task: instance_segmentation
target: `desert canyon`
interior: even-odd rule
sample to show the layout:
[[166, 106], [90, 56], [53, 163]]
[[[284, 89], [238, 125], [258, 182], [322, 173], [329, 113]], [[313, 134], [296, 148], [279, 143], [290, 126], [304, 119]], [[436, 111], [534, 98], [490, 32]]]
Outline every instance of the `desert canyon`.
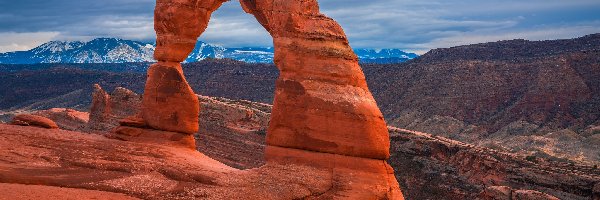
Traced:
[[[36, 71], [9, 72], [12, 66], [0, 64], [0, 77], [13, 82], [13, 93], [0, 91], [0, 106], [10, 105], [8, 112], [0, 112], [0, 135], [0, 199], [368, 199], [419, 200], [423, 199], [536, 200], [600, 200], [599, 112], [600, 34], [569, 40], [532, 42], [520, 40], [437, 49], [405, 64], [361, 64], [350, 46], [346, 35], [338, 23], [320, 12], [317, 0], [239, 0], [244, 11], [253, 16], [272, 37], [274, 46], [274, 65], [245, 63], [231, 60], [208, 59], [202, 62], [182, 64], [195, 47], [198, 38], [207, 28], [212, 14], [227, 0], [157, 0], [154, 16], [154, 27], [157, 34], [155, 63], [150, 63], [146, 74], [106, 72], [82, 69], [56, 68], [42, 69], [43, 75]], [[19, 92], [28, 94], [36, 101], [20, 103]], [[41, 86], [45, 81], [57, 79], [57, 87]], [[85, 83], [85, 89], [71, 88], [72, 82]], [[44, 92], [61, 94], [48, 99], [42, 99]]]

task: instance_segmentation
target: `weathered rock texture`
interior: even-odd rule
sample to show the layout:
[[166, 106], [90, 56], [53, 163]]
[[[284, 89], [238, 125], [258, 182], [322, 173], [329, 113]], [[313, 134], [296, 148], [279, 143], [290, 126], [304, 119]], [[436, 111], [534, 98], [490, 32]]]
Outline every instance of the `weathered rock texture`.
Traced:
[[[76, 188], [119, 193], [143, 199], [334, 199], [338, 198], [365, 199], [399, 199], [390, 194], [386, 175], [392, 169], [377, 167], [385, 164], [380, 160], [345, 156], [323, 153], [316, 153], [300, 150], [293, 150], [295, 154], [300, 154], [315, 161], [322, 159], [335, 160], [335, 165], [330, 168], [306, 165], [280, 164], [276, 162], [268, 163], [262, 167], [248, 170], [238, 170], [227, 166], [191, 149], [159, 144], [138, 143], [108, 139], [100, 135], [58, 130], [52, 130], [0, 124], [0, 164], [0, 182], [5, 183], [48, 185], [61, 192], [78, 191], [82, 190], [61, 189], [56, 187]], [[32, 187], [16, 188], [19, 194], [29, 191]], [[277, 147], [278, 151], [287, 149]], [[323, 164], [328, 162], [317, 162]]]
[[53, 121], [50, 119], [41, 116], [29, 114], [21, 114], [16, 116], [15, 116], [11, 122], [11, 124], [15, 125], [26, 126], [33, 126], [50, 129], [57, 129], [59, 128], [57, 124]]
[[35, 115], [42, 116], [52, 120], [57, 124], [60, 129], [69, 130], [76, 130], [78, 131], [86, 129], [89, 119], [89, 113], [85, 112], [81, 112], [76, 110], [71, 109], [59, 108], [53, 108], [51, 109], [34, 112]]
[[254, 16], [272, 36], [275, 48], [275, 62], [281, 73], [277, 80], [273, 111], [266, 141], [269, 145], [368, 158], [385, 159], [389, 158], [389, 139], [385, 122], [368, 88], [356, 56], [350, 47], [342, 28], [333, 20], [321, 14], [316, 0], [302, 1], [241, 1], [244, 10]]
[[201, 125], [200, 130], [196, 136], [196, 146], [199, 151], [216, 160], [238, 169], [247, 169], [259, 167], [265, 164], [264, 158], [265, 144], [265, 137], [271, 110], [271, 105], [241, 100], [236, 101], [223, 98], [210, 97], [204, 96], [198, 96], [202, 108], [199, 119]]
[[0, 200], [30, 199], [45, 200], [59, 199], [64, 200], [79, 200], [83, 199], [106, 200], [136, 200], [139, 198], [136, 198], [117, 193], [80, 189], [67, 188], [47, 186], [37, 185], [9, 184], [10, 183], [0, 183]]
[[140, 111], [141, 103], [141, 96], [130, 90], [120, 87], [118, 87], [110, 94], [104, 91], [100, 85], [96, 84], [95, 83], [92, 95], [92, 104], [90, 109], [89, 120], [87, 127], [91, 132], [97, 131], [106, 133], [105, 132], [118, 126], [118, 121], [138, 113]]
[[[266, 158], [268, 162], [286, 165], [305, 165], [328, 171], [335, 181], [331, 187], [339, 189], [324, 198], [344, 196], [354, 198], [403, 199], [392, 168], [385, 162], [389, 157], [389, 136], [383, 116], [369, 90], [363, 73], [342, 29], [335, 21], [321, 14], [316, 0], [293, 1], [271, 0], [260, 0], [256, 1], [242, 0], [241, 4], [245, 11], [253, 15], [273, 37], [275, 49], [275, 62], [281, 73], [277, 80], [273, 110], [267, 136]], [[211, 15], [226, 0], [157, 0], [155, 12], [155, 28], [157, 35], [157, 45], [154, 57], [159, 62], [150, 67], [142, 103], [140, 115], [123, 120], [112, 136], [118, 139], [148, 142], [162, 139], [171, 142], [176, 142], [189, 146], [192, 134], [198, 131], [199, 102], [185, 78], [180, 64], [193, 49], [197, 39], [205, 30]]]
[[[576, 165], [572, 163], [560, 162], [504, 152], [472, 145], [429, 134], [394, 128], [390, 128], [391, 132], [392, 156], [389, 163], [397, 170], [396, 175], [408, 199], [474, 199], [488, 187], [501, 186], [507, 186], [511, 188], [509, 194], [515, 199], [536, 199], [532, 196], [549, 197], [540, 199], [552, 199], [552, 195], [561, 199], [582, 200], [598, 198], [594, 191], [594, 185], [600, 183], [600, 169], [593, 166]], [[538, 192], [528, 191], [524, 190], [533, 190]]]
[[[321, 14], [316, 0], [302, 1], [284, 1], [262, 0], [260, 1], [241, 1], [242, 6], [246, 12], [253, 14], [273, 38], [275, 49], [275, 62], [280, 70], [280, 76], [277, 81], [273, 115], [267, 140], [268, 145], [369, 158], [387, 159], [389, 155], [389, 141], [386, 126], [381, 113], [368, 89], [364, 76], [358, 64], [358, 60], [349, 45], [343, 30], [335, 21]], [[181, 110], [192, 111], [196, 108], [177, 108], [173, 106], [191, 105], [192, 101], [153, 97], [168, 93], [178, 94], [182, 98], [187, 98], [187, 86], [177, 63], [183, 61], [192, 50], [199, 35], [206, 29], [211, 13], [222, 4], [224, 0], [198, 1], [164, 1], [157, 1], [155, 16], [155, 27], [157, 34], [157, 46], [155, 57], [160, 63], [151, 67], [146, 89], [146, 93], [153, 88], [148, 86], [170, 82], [180, 84], [173, 86], [163, 86], [176, 91], [152, 91], [144, 97], [143, 110], [143, 117], [150, 127], [163, 130], [184, 132], [189, 130], [177, 129], [165, 125], [171, 124], [181, 127], [187, 127], [176, 124], [193, 120], [192, 113], [188, 115], [173, 114], [165, 111]], [[163, 70], [174, 69], [172, 77], [167, 80], [157, 79], [154, 71], [159, 69]], [[159, 126], [158, 122], [166, 124]]]
[[199, 126], [198, 121], [199, 109], [199, 103], [197, 98], [185, 79], [180, 63], [168, 62], [159, 62], [161, 61], [158, 57], [159, 63], [152, 65], [148, 71], [148, 77], [145, 88], [142, 103], [141, 117], [148, 127], [159, 130], [169, 131], [190, 134], [197, 132]]

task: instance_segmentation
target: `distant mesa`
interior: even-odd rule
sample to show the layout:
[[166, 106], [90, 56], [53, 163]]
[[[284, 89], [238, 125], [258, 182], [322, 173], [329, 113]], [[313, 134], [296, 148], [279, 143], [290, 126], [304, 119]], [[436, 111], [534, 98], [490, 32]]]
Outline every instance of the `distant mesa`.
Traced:
[[[75, 41], [54, 41], [48, 42], [28, 51], [20, 51], [16, 52], [0, 53], [0, 63], [7, 64], [27, 64], [50, 63], [121, 63], [144, 62], [155, 62], [153, 55], [156, 45], [154, 42], [143, 42], [113, 38], [98, 38], [87, 42]], [[273, 63], [274, 53], [274, 48], [270, 47], [244, 47], [228, 48], [221, 46], [200, 41], [197, 41], [195, 47], [185, 60], [184, 62], [195, 62], [210, 58], [226, 58], [251, 63]], [[418, 58], [417, 54], [405, 52], [399, 49], [353, 49], [362, 63], [400, 63], [411, 59]]]

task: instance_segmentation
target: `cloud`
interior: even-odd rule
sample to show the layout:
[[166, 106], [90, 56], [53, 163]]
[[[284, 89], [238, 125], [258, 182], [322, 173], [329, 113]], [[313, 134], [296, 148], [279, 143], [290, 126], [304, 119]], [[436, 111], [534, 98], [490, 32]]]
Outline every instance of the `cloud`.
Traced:
[[31, 49], [40, 45], [48, 41], [55, 39], [58, 34], [60, 33], [56, 32], [44, 32], [22, 33], [17, 33], [11, 32], [13, 33], [7, 32], [9, 33], [0, 33], [0, 53], [3, 52], [22, 51]]
[[597, 22], [577, 24], [561, 27], [534, 27], [530, 29], [522, 30], [511, 30], [495, 32], [491, 31], [481, 31], [462, 33], [458, 33], [452, 34], [446, 37], [441, 37], [426, 43], [412, 45], [408, 48], [418, 53], [425, 53], [427, 50], [435, 48], [445, 48], [464, 45], [494, 41], [518, 39], [535, 40], [539, 41], [540, 40], [565, 39], [573, 38], [575, 36], [591, 34], [596, 33], [600, 33], [600, 21]]
[[[451, 45], [468, 44], [475, 42], [487, 42], [514, 37], [533, 40], [542, 39], [573, 38], [600, 31], [595, 27], [600, 19], [600, 1], [596, 0], [441, 0], [425, 0], [421, 1], [407, 0], [320, 0], [320, 7], [322, 12], [338, 21], [346, 32], [353, 47], [360, 48], [397, 48], [413, 50], [421, 53], [433, 48], [447, 47]], [[79, 40], [87, 40], [97, 37], [117, 37], [137, 40], [150, 41], [154, 39], [153, 22], [153, 8], [156, 0], [113, 0], [91, 1], [54, 0], [50, 1], [28, 0], [0, 1], [0, 33], [59, 33], [53, 37], [40, 37], [46, 39]], [[243, 12], [237, 0], [233, 0], [226, 3], [214, 13], [207, 30], [200, 39], [204, 41], [229, 46], [272, 46], [272, 41], [269, 35], [256, 21], [253, 16]], [[14, 42], [3, 46], [13, 46], [14, 50], [30, 44], [26, 41]]]

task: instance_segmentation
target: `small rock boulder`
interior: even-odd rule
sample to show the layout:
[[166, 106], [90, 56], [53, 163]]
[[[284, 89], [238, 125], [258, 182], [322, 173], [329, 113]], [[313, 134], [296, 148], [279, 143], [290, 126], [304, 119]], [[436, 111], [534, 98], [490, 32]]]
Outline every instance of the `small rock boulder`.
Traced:
[[53, 121], [52, 120], [45, 117], [35, 115], [27, 114], [22, 114], [15, 116], [12, 121], [11, 124], [15, 125], [26, 126], [33, 126], [50, 129], [58, 129], [58, 125]]

